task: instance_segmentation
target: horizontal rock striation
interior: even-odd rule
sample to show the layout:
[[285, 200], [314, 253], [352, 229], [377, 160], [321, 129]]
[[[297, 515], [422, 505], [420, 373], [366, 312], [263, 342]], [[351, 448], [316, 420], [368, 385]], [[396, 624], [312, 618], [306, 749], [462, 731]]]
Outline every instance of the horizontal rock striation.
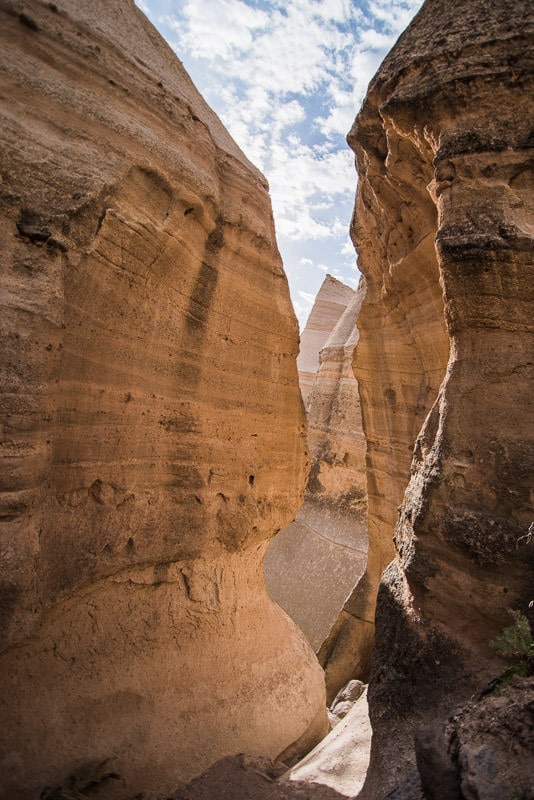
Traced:
[[309, 503], [342, 516], [348, 529], [352, 532], [351, 545], [358, 548], [364, 557], [355, 565], [340, 553], [339, 558], [346, 566], [345, 595], [343, 604], [318, 653], [319, 660], [325, 670], [328, 702], [354, 676], [368, 680], [373, 642], [373, 624], [359, 615], [360, 597], [363, 585], [361, 581], [368, 553], [367, 519], [366, 444], [363, 428], [358, 386], [353, 369], [353, 360], [359, 337], [357, 323], [365, 291], [365, 281], [362, 281], [320, 354], [320, 365], [314, 385], [308, 399], [308, 436], [311, 459], [311, 470], [305, 497], [305, 505]]
[[[354, 671], [355, 654], [343, 646], [341, 654], [336, 648], [339, 612], [364, 568], [367, 554], [365, 448], [357, 383], [352, 368], [353, 354], [358, 338], [356, 323], [363, 295], [363, 287], [356, 292], [351, 291], [350, 301], [319, 352], [319, 367], [307, 399], [308, 439], [311, 467], [304, 505], [294, 522], [271, 542], [264, 561], [267, 586], [272, 595], [299, 625], [317, 651], [328, 635], [329, 643], [319, 661], [326, 670], [327, 693], [329, 697], [351, 678]], [[309, 321], [317, 321], [319, 311], [324, 314], [325, 297], [341, 296], [342, 284], [327, 276], [318, 296]], [[351, 617], [342, 612], [343, 631]], [[329, 634], [335, 623], [334, 640]]]
[[[529, 531], [533, 516], [532, 287], [534, 214], [532, 33], [534, 25], [531, 2], [515, 0], [505, 8], [493, 0], [466, 3], [429, 0], [377, 72], [349, 137], [360, 175], [352, 232], [368, 287], [358, 324], [361, 336], [355, 361], [368, 447], [369, 555], [366, 597], [374, 597], [382, 567], [394, 557], [381, 581], [377, 614], [377, 643], [369, 698], [375, 741], [366, 797], [380, 798], [409, 770], [414, 758], [410, 730], [442, 709], [443, 713], [502, 668], [489, 643], [507, 622], [507, 607], [528, 609], [534, 583], [534, 539]], [[371, 601], [365, 613], [370, 620], [374, 611]]]
[[308, 442], [312, 464], [307, 489], [307, 496], [339, 511], [349, 511], [361, 516], [366, 512], [365, 439], [363, 432], [358, 387], [352, 367], [353, 356], [358, 340], [357, 322], [364, 294], [364, 286], [360, 285], [359, 291], [355, 292], [319, 354], [319, 366], [314, 383], [307, 400]]
[[302, 334], [300, 349], [297, 362], [301, 392], [305, 403], [313, 386], [319, 366], [319, 354], [345, 311], [354, 294], [354, 290], [332, 276], [327, 275], [320, 288]]
[[166, 793], [222, 756], [243, 751], [274, 757], [307, 731], [311, 743], [326, 729], [323, 675], [302, 635], [265, 593], [260, 561], [269, 538], [295, 515], [306, 478], [305, 424], [295, 364], [299, 336], [276, 243], [267, 186], [196, 91], [174, 55], [131, 1], [94, 4], [73, 0], [58, 4], [3, 2], [0, 11], [1, 146], [2, 364], [1, 522], [0, 797], [23, 799], [62, 785], [81, 791], [87, 783], [109, 782], [117, 799], [145, 791]]

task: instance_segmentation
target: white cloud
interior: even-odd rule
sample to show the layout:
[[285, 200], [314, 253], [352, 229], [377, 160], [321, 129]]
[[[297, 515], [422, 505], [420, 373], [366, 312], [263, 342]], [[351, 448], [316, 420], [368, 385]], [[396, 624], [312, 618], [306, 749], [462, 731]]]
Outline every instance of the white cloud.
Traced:
[[378, 50], [382, 51], [385, 49], [389, 49], [394, 43], [396, 38], [395, 34], [386, 34], [382, 33], [370, 27], [369, 29], [362, 31], [360, 40], [361, 44], [364, 48], [369, 48], [373, 50]]
[[300, 297], [307, 303], [313, 303], [315, 296], [314, 294], [299, 290], [298, 293], [299, 297]]
[[349, 237], [343, 244], [340, 249], [340, 254], [351, 257], [353, 260], [355, 257], [355, 253], [354, 246]]
[[[344, 141], [365, 94], [369, 82], [389, 48], [420, 6], [423, 0], [359, 0], [327, 0], [137, 0], [140, 5], [175, 48], [198, 87], [250, 159], [264, 172], [269, 181], [279, 242], [299, 317], [309, 302], [299, 292], [295, 270], [307, 266], [310, 280], [331, 260], [330, 273], [339, 268], [345, 280], [353, 280], [355, 253], [347, 237], [356, 183], [353, 156]], [[320, 263], [302, 255], [308, 242], [332, 248]]]
[[269, 25], [269, 14], [253, 8], [241, 0], [190, 0], [182, 6], [180, 18], [170, 15], [163, 20], [176, 32], [180, 46], [194, 58], [211, 60], [219, 58], [231, 63], [235, 53], [250, 49], [259, 30]]

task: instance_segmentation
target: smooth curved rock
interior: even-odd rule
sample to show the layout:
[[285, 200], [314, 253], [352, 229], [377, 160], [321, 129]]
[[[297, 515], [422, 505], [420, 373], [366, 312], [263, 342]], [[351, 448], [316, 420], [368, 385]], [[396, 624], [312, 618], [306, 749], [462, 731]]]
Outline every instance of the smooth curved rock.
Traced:
[[368, 447], [369, 533], [368, 597], [374, 596], [382, 566], [394, 557], [382, 580], [378, 608], [374, 674], [369, 693], [375, 740], [366, 797], [379, 798], [414, 765], [410, 729], [426, 718], [446, 710], [501, 668], [488, 644], [507, 621], [506, 607], [528, 608], [534, 578], [533, 537], [527, 535], [532, 518], [533, 447], [532, 364], [533, 343], [532, 282], [534, 220], [532, 155], [533, 72], [531, 56], [534, 24], [532, 3], [518, 0], [510, 4], [429, 0], [377, 72], [349, 138], [361, 174], [352, 231], [368, 286], [359, 321], [360, 339], [355, 362]]
[[372, 732], [369, 720], [366, 690], [364, 686], [363, 691], [344, 716], [321, 742], [284, 776], [283, 780], [306, 782], [312, 786], [320, 784], [330, 787], [344, 796], [356, 798], [364, 783], [369, 760], [369, 755]]
[[76, 786], [109, 775], [115, 798], [145, 791], [165, 793], [223, 756], [244, 750], [273, 758], [307, 731], [307, 747], [326, 729], [323, 674], [302, 635], [265, 593], [261, 562], [268, 539], [295, 515], [306, 479], [305, 424], [295, 364], [299, 336], [276, 243], [266, 181], [246, 159], [192, 85], [176, 58], [132, 2], [45, 4], [29, 0], [2, 4], [0, 19], [2, 252], [3, 287], [2, 332], [2, 519], [0, 796], [11, 799], [37, 796], [45, 787]]
[[[320, 662], [326, 671], [328, 701], [331, 694], [329, 677], [330, 663], [322, 660], [323, 642], [327, 639], [354, 585], [355, 577], [361, 574], [365, 568], [367, 549], [365, 521], [344, 512], [340, 512], [307, 498], [296, 518], [270, 542], [265, 558], [264, 565], [266, 586], [270, 594], [299, 626], [318, 655]], [[353, 660], [348, 671], [352, 672]]]

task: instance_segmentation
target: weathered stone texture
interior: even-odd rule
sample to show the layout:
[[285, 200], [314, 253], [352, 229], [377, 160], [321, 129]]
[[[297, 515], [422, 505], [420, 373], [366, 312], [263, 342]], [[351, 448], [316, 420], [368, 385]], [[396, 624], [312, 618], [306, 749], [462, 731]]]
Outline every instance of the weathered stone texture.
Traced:
[[[392, 773], [392, 752], [408, 763], [414, 758], [406, 727], [443, 707], [500, 669], [489, 642], [507, 621], [506, 607], [528, 608], [534, 578], [533, 537], [527, 534], [533, 517], [532, 398], [534, 221], [532, 3], [518, 0], [510, 4], [429, 0], [378, 71], [349, 137], [361, 173], [352, 230], [368, 289], [359, 320], [360, 340], [355, 361], [368, 446], [369, 554], [367, 578], [375, 591], [382, 568], [394, 555], [397, 561], [383, 576], [377, 619], [377, 645], [370, 703], [376, 738], [368, 794], [376, 800], [403, 772]], [[397, 729], [382, 748], [376, 743]], [[455, 680], [462, 671], [468, 686]]]
[[117, 774], [115, 797], [145, 790], [167, 791], [225, 754], [244, 750], [273, 757], [305, 732], [316, 738], [325, 728], [323, 677], [304, 638], [265, 594], [260, 562], [268, 539], [295, 515], [306, 477], [305, 425], [295, 366], [298, 332], [276, 243], [266, 182], [245, 158], [194, 88], [174, 55], [131, 2], [45, 4], [3, 2], [0, 11], [1, 128], [0, 163], [2, 275], [2, 447], [1, 488], [2, 618], [0, 766], [1, 797], [32, 797], [100, 764]]
[[417, 765], [425, 798], [432, 800], [465, 800], [469, 798], [483, 798], [487, 800], [510, 800], [534, 797], [533, 755], [534, 751], [534, 678], [521, 678], [516, 677], [508, 687], [500, 687], [471, 699], [464, 707], [457, 708], [445, 722], [436, 722], [420, 731], [416, 739]]
[[362, 284], [350, 301], [319, 354], [319, 366], [314, 383], [307, 400], [308, 440], [311, 462], [311, 469], [307, 489], [308, 496], [340, 511], [349, 511], [361, 516], [366, 509], [365, 438], [363, 432], [358, 387], [352, 368], [353, 354], [358, 341], [357, 321], [364, 293]]
[[319, 353], [349, 304], [355, 291], [332, 276], [327, 275], [321, 286], [301, 336], [300, 350], [297, 361], [300, 386], [305, 404], [310, 391], [314, 383], [319, 365]]
[[[353, 531], [353, 544], [359, 547], [368, 557], [366, 462], [366, 444], [363, 429], [358, 385], [353, 372], [353, 359], [359, 336], [357, 324], [365, 291], [365, 281], [362, 280], [357, 290], [321, 352], [319, 369], [307, 403], [308, 431], [311, 465], [305, 504], [311, 503], [330, 509], [343, 516], [348, 529]], [[345, 600], [318, 653], [320, 662], [325, 670], [328, 702], [353, 676], [368, 680], [373, 642], [373, 622], [362, 618], [359, 611], [366, 589], [372, 590], [371, 584], [362, 580], [362, 560], [357, 569], [347, 563], [346, 593]]]
[[[353, 353], [358, 340], [357, 319], [363, 295], [363, 286], [356, 292], [349, 290], [350, 301], [319, 352], [319, 366], [306, 402], [311, 467], [304, 505], [293, 523], [271, 542], [265, 560], [266, 582], [271, 594], [299, 625], [317, 650], [328, 636], [327, 649], [321, 648], [320, 662], [326, 671], [327, 692], [330, 700], [354, 674], [355, 653], [343, 647], [343, 670], [336, 658], [341, 654], [332, 644], [332, 635], [337, 641], [338, 615], [365, 566], [367, 548], [365, 448], [357, 383], [352, 369]], [[324, 324], [331, 297], [343, 298], [342, 290], [349, 289], [328, 276], [319, 292], [304, 335], [321, 320]], [[329, 660], [335, 649], [336, 666]], [[342, 611], [343, 622], [347, 614]], [[333, 625], [336, 632], [330, 635]]]

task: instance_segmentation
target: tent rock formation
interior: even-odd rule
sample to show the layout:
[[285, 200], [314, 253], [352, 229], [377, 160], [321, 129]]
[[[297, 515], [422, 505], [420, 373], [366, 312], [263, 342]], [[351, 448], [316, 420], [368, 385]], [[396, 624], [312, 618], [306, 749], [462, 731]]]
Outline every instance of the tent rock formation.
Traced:
[[309, 393], [314, 384], [319, 366], [319, 353], [353, 297], [354, 291], [333, 276], [327, 274], [316, 297], [311, 311], [301, 336], [300, 351], [297, 360], [301, 393], [306, 404]]
[[[316, 651], [329, 633], [347, 597], [365, 566], [367, 547], [365, 511], [365, 448], [357, 384], [352, 369], [353, 354], [358, 336], [356, 322], [363, 294], [362, 289], [355, 292], [328, 275], [317, 296], [303, 335], [302, 345], [308, 364], [312, 363], [311, 344], [326, 326], [327, 312], [332, 312], [333, 328], [318, 354], [318, 367], [312, 387], [307, 396], [308, 439], [311, 467], [304, 503], [295, 520], [270, 543], [265, 560], [265, 573], [268, 590], [305, 633]], [[353, 655], [344, 650], [342, 660], [346, 667], [343, 674], [336, 668], [343, 685], [346, 670], [351, 678], [354, 667]], [[339, 318], [332, 311], [334, 297], [337, 310], [348, 297], [348, 304]], [[327, 669], [327, 685], [329, 694], [332, 671]], [[300, 385], [303, 390], [303, 376], [300, 372]]]

